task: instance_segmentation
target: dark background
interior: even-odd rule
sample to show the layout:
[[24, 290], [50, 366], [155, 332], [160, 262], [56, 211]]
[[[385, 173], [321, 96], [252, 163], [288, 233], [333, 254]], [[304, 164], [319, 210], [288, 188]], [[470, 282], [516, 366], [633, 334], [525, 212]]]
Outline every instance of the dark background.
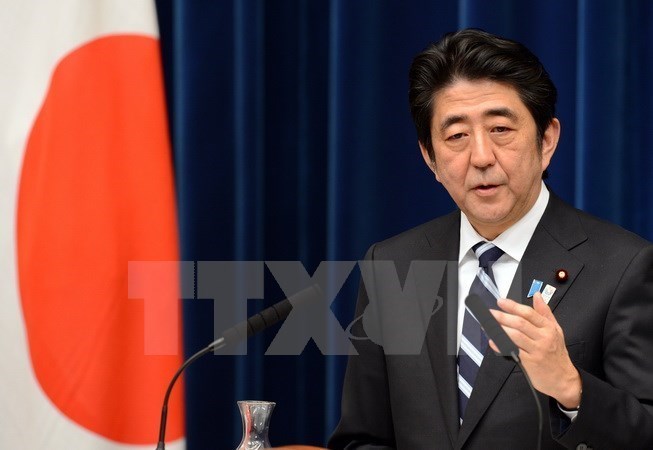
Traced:
[[[455, 206], [422, 162], [407, 105], [407, 70], [414, 55], [447, 32], [472, 25], [525, 43], [544, 63], [559, 90], [558, 116], [562, 123], [562, 138], [550, 169], [549, 187], [574, 205], [653, 240], [651, 123], [653, 66], [653, 1], [556, 0], [449, 0], [268, 0], [157, 0], [177, 179], [182, 258], [190, 261], [300, 260], [311, 274], [322, 260], [359, 260], [371, 244], [451, 210]], [[236, 400], [249, 398], [277, 401], [270, 434], [273, 445], [296, 443], [323, 445], [339, 418], [340, 389], [346, 357], [322, 355], [312, 342], [300, 356], [263, 356], [276, 328], [249, 342], [248, 356], [212, 356], [199, 361], [185, 375], [188, 450], [236, 448], [242, 434]], [[213, 302], [204, 299], [184, 300], [185, 354], [190, 355], [213, 339]], [[331, 307], [344, 327], [351, 321], [359, 273], [356, 269]], [[247, 301], [250, 314], [285, 297], [267, 271], [264, 299]]]

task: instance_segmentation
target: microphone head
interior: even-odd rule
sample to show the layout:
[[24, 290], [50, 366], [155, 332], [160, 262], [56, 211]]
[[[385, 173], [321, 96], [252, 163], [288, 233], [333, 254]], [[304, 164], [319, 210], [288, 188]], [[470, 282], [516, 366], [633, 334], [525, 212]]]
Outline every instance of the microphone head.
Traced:
[[504, 356], [517, 357], [519, 353], [519, 349], [513, 341], [508, 336], [505, 331], [490, 312], [489, 309], [479, 295], [473, 293], [468, 295], [465, 304], [469, 310], [479, 322], [489, 339], [493, 341], [499, 350], [499, 353]]
[[224, 331], [223, 336], [226, 345], [230, 345], [250, 337], [287, 318], [293, 308], [301, 308], [304, 304], [320, 298], [324, 295], [318, 285], [315, 284], [310, 286], [250, 317], [246, 320]]

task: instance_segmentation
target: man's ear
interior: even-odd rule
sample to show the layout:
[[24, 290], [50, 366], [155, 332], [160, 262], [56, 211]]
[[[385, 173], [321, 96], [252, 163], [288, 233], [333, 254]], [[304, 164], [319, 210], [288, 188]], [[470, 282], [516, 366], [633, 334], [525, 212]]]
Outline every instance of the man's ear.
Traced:
[[428, 151], [422, 142], [418, 142], [419, 144], [420, 150], [425, 163], [434, 174], [437, 179], [437, 175], [435, 161], [429, 153]]
[[543, 135], [542, 140], [542, 149], [541, 153], [542, 157], [542, 171], [546, 170], [557, 147], [561, 131], [561, 126], [559, 121], [557, 118], [553, 118]]

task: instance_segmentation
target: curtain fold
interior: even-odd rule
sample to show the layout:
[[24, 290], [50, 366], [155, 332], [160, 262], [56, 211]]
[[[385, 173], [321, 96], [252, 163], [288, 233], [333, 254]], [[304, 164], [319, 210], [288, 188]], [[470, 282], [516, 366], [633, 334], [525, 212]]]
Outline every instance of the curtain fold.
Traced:
[[[645, 0], [613, 1], [518, 0], [402, 1], [394, 0], [286, 0], [206, 1], [158, 0], [174, 147], [183, 259], [193, 261], [233, 261], [300, 260], [310, 275], [323, 260], [360, 260], [370, 244], [452, 210], [453, 203], [422, 162], [407, 105], [407, 71], [413, 56], [444, 33], [463, 27], [477, 27], [524, 42], [542, 60], [560, 91], [557, 114], [562, 123], [562, 138], [550, 169], [549, 186], [567, 201], [653, 240], [652, 153], [648, 147], [652, 140], [653, 4]], [[312, 342], [301, 356], [263, 356], [278, 327], [249, 341], [248, 356], [213, 356], [195, 364], [186, 375], [188, 449], [235, 448], [242, 436], [235, 400], [257, 398], [278, 402], [270, 424], [273, 445], [296, 443], [323, 445], [338, 419], [345, 356], [323, 356]], [[201, 299], [184, 299], [185, 348], [188, 355], [213, 340], [214, 331], [214, 301]], [[355, 269], [331, 306], [344, 328], [351, 321], [359, 274]], [[266, 270], [264, 296], [238, 306], [252, 313], [285, 296]]]

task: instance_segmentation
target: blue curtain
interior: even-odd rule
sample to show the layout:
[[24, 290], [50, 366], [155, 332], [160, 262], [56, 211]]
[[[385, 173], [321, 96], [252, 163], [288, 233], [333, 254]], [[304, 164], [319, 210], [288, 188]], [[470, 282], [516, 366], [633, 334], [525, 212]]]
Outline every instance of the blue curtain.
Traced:
[[[407, 71], [413, 56], [446, 32], [471, 25], [523, 42], [541, 58], [559, 89], [558, 116], [562, 123], [562, 138], [550, 169], [549, 184], [564, 200], [653, 240], [652, 126], [653, 100], [653, 2], [646, 0], [534, 0], [456, 0], [273, 0], [158, 0], [176, 170], [183, 259], [191, 261], [300, 260], [311, 274], [322, 260], [358, 260], [370, 244], [449, 211], [455, 206], [422, 163], [407, 106]], [[185, 377], [188, 450], [236, 448], [242, 432], [235, 400], [251, 398], [277, 401], [270, 432], [273, 445], [296, 443], [323, 445], [338, 420], [341, 383], [346, 357], [321, 355], [313, 343], [299, 356], [263, 356], [275, 330], [249, 341], [248, 356], [208, 356], [189, 368]], [[185, 349], [187, 356], [213, 340], [213, 302], [200, 298], [183, 300]], [[344, 326], [351, 321], [358, 275], [353, 272], [331, 307]], [[250, 314], [285, 296], [266, 271], [264, 299], [247, 301]]]

